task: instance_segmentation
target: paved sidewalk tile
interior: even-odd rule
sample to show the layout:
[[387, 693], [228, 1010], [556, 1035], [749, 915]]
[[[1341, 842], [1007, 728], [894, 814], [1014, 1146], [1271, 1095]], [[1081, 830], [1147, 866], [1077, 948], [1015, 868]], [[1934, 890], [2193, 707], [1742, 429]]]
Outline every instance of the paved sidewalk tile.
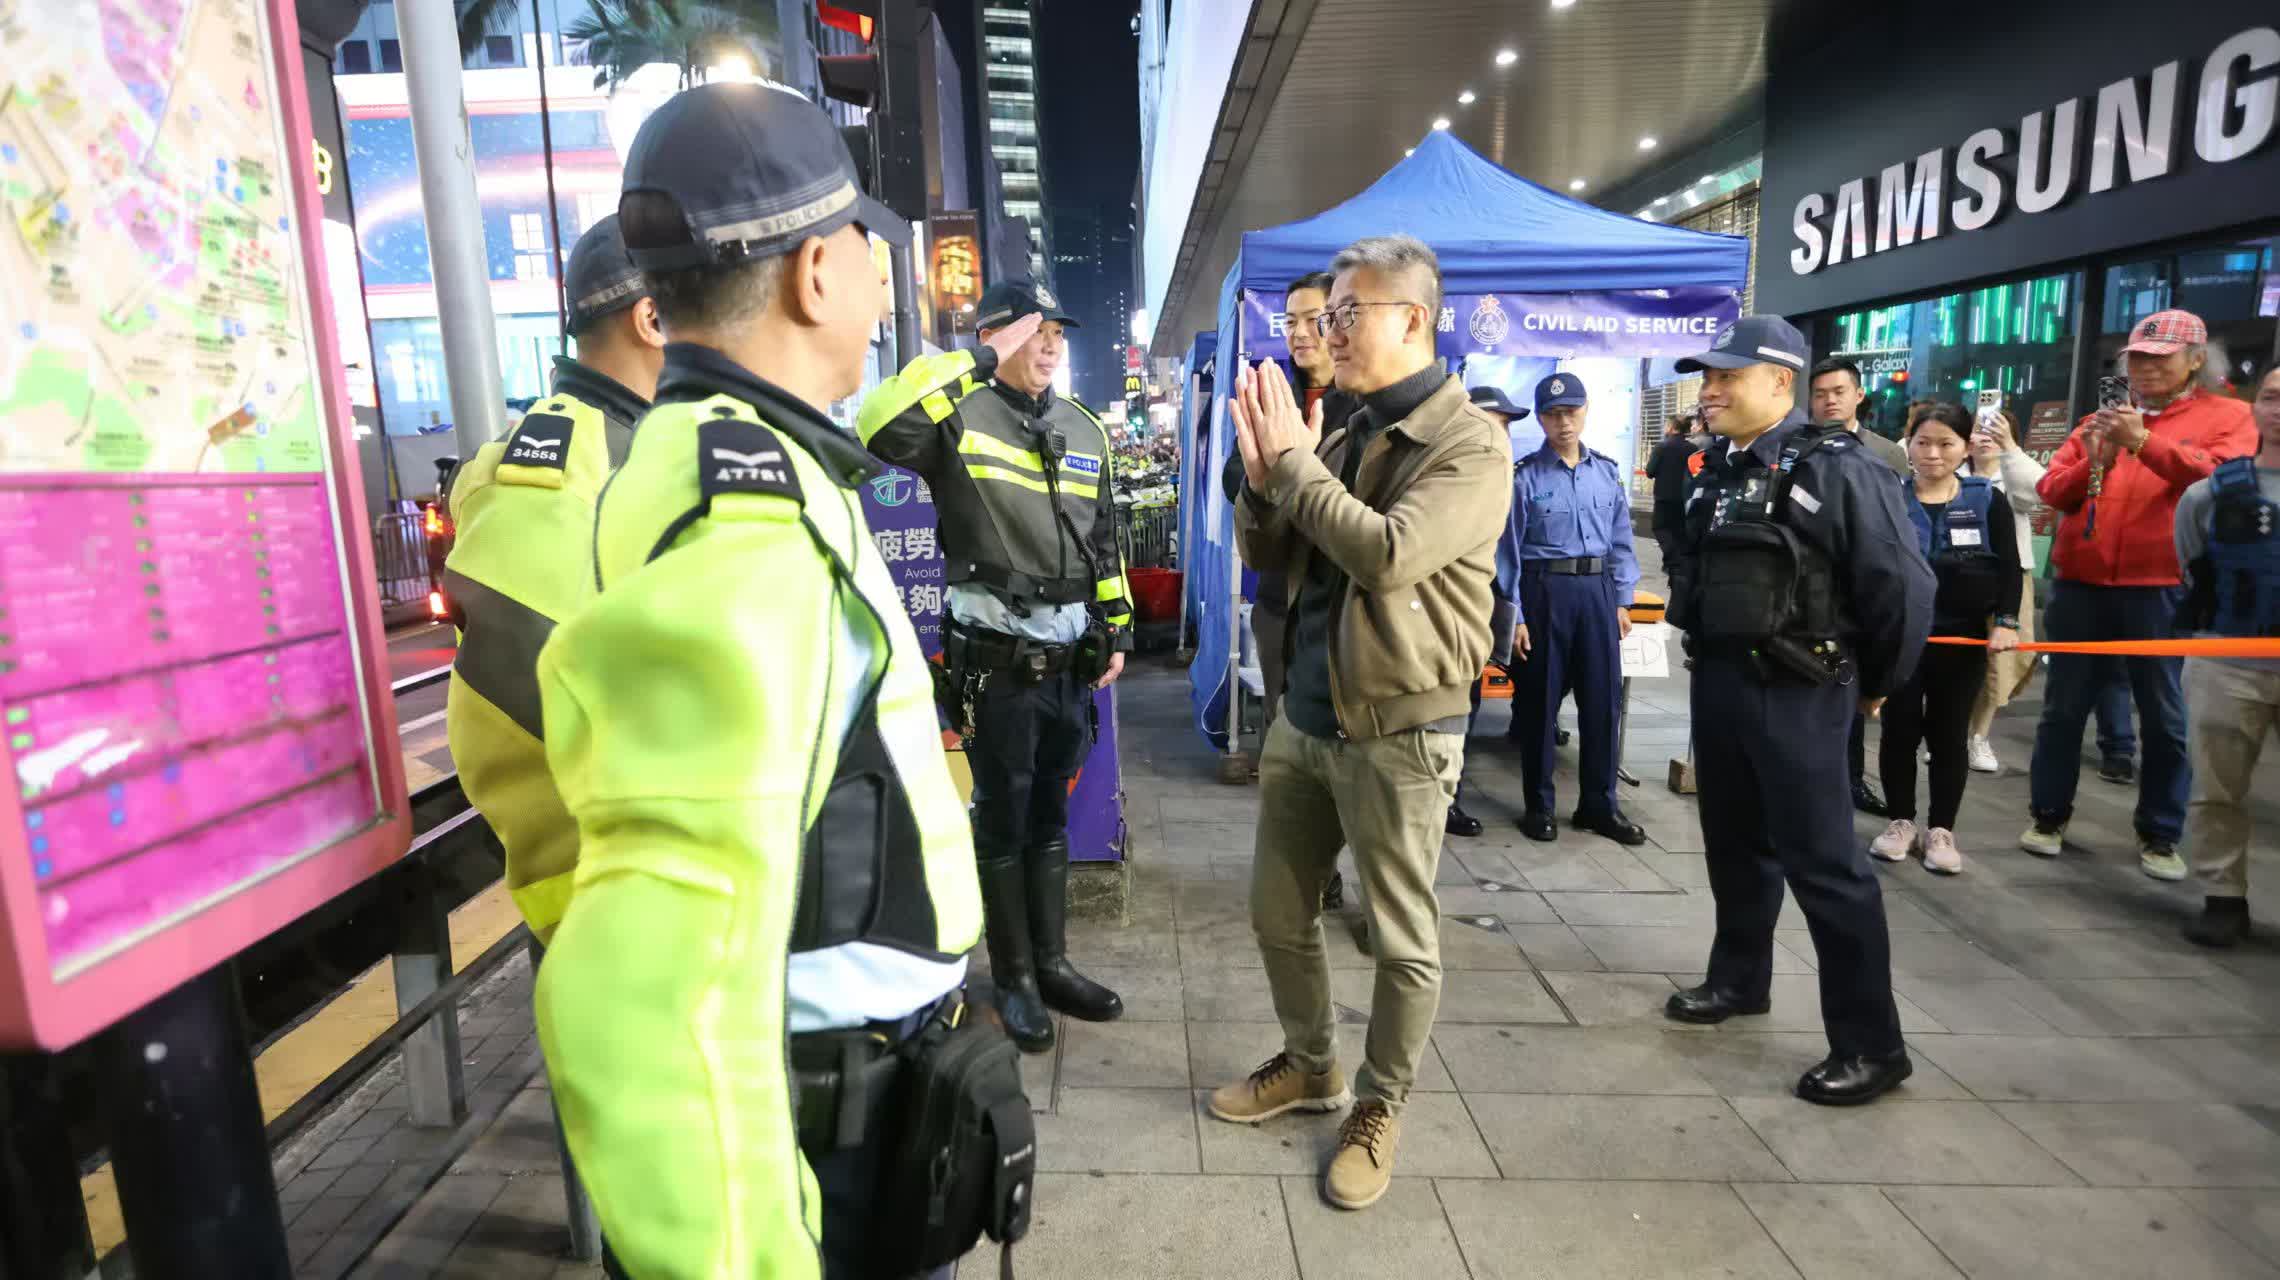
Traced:
[[2161, 1042], [2046, 1036], [1991, 1036], [1917, 1035], [1908, 1040], [1920, 1068], [1927, 1061], [1945, 1070], [1979, 1098], [1990, 1100], [2112, 1102], [2198, 1100], [2213, 1096], [2188, 1072], [2162, 1052]]
[[1200, 1171], [1195, 1112], [1190, 1089], [1076, 1088], [1061, 1088], [1054, 1112], [1037, 1117], [1038, 1168], [1043, 1171], [1154, 1173], [1192, 1173]]
[[1734, 1189], [1807, 1280], [1954, 1280], [1961, 1275], [1917, 1228], [1873, 1186], [1737, 1183]]
[[2007, 1280], [2140, 1280], [2151, 1275], [2166, 1280], [2251, 1280], [2280, 1273], [2170, 1192], [2080, 1188], [1893, 1188], [1886, 1194], [1928, 1238], [1969, 1275]]
[[2268, 1263], [2280, 1266], [2280, 1193], [2264, 1191], [2215, 1190], [2184, 1190], [2176, 1193], [2183, 1202], [2256, 1252]]
[[1363, 1212], [1341, 1211], [1323, 1201], [1320, 1177], [1286, 1177], [1280, 1180], [1291, 1231], [1304, 1280], [1435, 1280], [1466, 1275], [1465, 1265], [1432, 1180], [1412, 1174], [1405, 1164], [1384, 1197]]
[[1710, 1037], [1680, 1037], [1645, 1028], [1558, 1028], [1442, 1025], [1434, 1039], [1456, 1085], [1469, 1094], [1492, 1093], [1570, 1094], [1585, 1090], [1613, 1094], [1713, 1094], [1719, 1091], [1691, 1065], [1676, 1041]]
[[[1664, 1033], [1691, 1068], [1711, 1083], [1716, 1092], [1727, 1097], [1792, 1097], [1795, 1084], [1802, 1073], [1822, 1060], [1829, 1053], [1826, 1038], [1818, 1033], [1731, 1031], [1711, 1036]], [[1895, 1096], [1910, 1099], [1968, 1099], [1970, 1093], [1936, 1065], [1925, 1061], [1920, 1054], [1914, 1056], [1914, 1072]]]
[[[1039, 1180], [1030, 1236], [1015, 1248], [1016, 1274], [1043, 1280], [1095, 1276], [1107, 1280], [1299, 1280], [1280, 1182], [1272, 1177], [1112, 1175], [1046, 1175]], [[998, 1247], [986, 1239], [958, 1266], [965, 1280], [991, 1280], [998, 1275]]]
[[2176, 1103], [2101, 1104], [2091, 1103], [2001, 1103], [1998, 1112], [2092, 1185], [2127, 1186], [2280, 1188], [2280, 1136], [2258, 1116], [2231, 1105]]
[[1527, 1179], [1785, 1180], [1790, 1173], [1724, 1099], [1709, 1097], [1483, 1094], [1465, 1097], [1505, 1177]]
[[1480, 1182], [1441, 1180], [1435, 1184], [1474, 1280], [1632, 1280], [1653, 1276], [1718, 1276], [1741, 1280], [1793, 1279], [1800, 1275], [1731, 1187], [1721, 1182]]
[[1663, 1007], [1676, 987], [1669, 977], [1652, 974], [1624, 974], [1547, 972], [1542, 975], [1574, 1021], [1581, 1026], [1642, 1026], [1655, 1027], [1678, 1026], [1664, 1017]]
[[1791, 1098], [1744, 1098], [1732, 1099], [1732, 1105], [1799, 1181], [2011, 1185], [2072, 1185], [2079, 1179], [1984, 1103], [1964, 1101], [1916, 1101], [1891, 1096], [1867, 1107], [1823, 1108]]
[[1068, 1018], [1064, 1023], [1060, 1043], [1060, 1086], [1067, 1088], [1102, 1087], [1186, 1088], [1191, 1086], [1186, 1023], [1121, 1021], [1095, 1024]]

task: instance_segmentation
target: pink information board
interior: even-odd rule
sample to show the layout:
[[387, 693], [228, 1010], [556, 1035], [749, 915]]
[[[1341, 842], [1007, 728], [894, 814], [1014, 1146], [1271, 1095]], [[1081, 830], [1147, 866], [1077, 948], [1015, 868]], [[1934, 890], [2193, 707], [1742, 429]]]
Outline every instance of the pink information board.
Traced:
[[61, 1047], [86, 1037], [401, 857], [409, 827], [353, 440], [324, 280], [307, 110], [291, 4], [277, 0], [59, 0], [0, 70], [0, 488], [0, 755], [9, 775], [0, 802], [0, 1045]]

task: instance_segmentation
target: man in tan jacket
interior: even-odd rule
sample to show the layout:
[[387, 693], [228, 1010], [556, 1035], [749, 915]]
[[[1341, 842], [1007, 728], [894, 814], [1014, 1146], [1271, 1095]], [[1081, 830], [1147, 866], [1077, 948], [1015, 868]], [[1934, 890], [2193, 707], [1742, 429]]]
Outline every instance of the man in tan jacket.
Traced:
[[1253, 1074], [1214, 1092], [1208, 1106], [1218, 1119], [1253, 1124], [1291, 1110], [1336, 1111], [1351, 1097], [1334, 1059], [1334, 1019], [1320, 916], [1321, 893], [1343, 845], [1353, 848], [1375, 943], [1376, 985], [1356, 1101], [1324, 1179], [1328, 1201], [1355, 1210], [1381, 1198], [1390, 1182], [1401, 1110], [1432, 1029], [1441, 983], [1435, 880], [1446, 816], [1460, 774], [1470, 693], [1489, 652], [1495, 546], [1509, 512], [1511, 462], [1507, 435], [1434, 356], [1442, 284], [1433, 251], [1412, 237], [1359, 240], [1334, 260], [1335, 286], [1317, 327], [1330, 343], [1337, 388], [1360, 397], [1364, 409], [1325, 432], [1319, 407], [1303, 415], [1278, 367], [1268, 363], [1240, 375], [1233, 406], [1246, 476], [1236, 526], [1243, 559], [1263, 572], [1282, 570], [1291, 591], [1284, 702], [1263, 746], [1251, 910], [1285, 1046]]

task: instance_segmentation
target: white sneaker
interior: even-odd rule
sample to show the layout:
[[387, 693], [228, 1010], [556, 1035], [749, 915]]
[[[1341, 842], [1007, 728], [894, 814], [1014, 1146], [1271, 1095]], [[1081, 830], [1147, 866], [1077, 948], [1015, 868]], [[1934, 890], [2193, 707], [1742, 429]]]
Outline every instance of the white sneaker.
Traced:
[[1885, 861], [1901, 862], [1906, 860], [1918, 842], [1918, 830], [1911, 819], [1894, 819], [1888, 825], [1884, 833], [1874, 839], [1868, 849], [1872, 855]]
[[1927, 834], [1923, 849], [1924, 866], [1927, 871], [1948, 875], [1958, 874], [1962, 869], [1962, 858], [1956, 845], [1952, 830], [1932, 827]]
[[2064, 822], [2048, 827], [2038, 820], [2021, 835], [2019, 843], [2022, 850], [2041, 857], [2050, 858], [2059, 856], [2062, 850], [2065, 830]]
[[1974, 772], [1992, 774], [2000, 772], [2001, 766], [1992, 748], [1990, 740], [1985, 736], [1973, 736], [1968, 740], [1967, 761], [1969, 769]]

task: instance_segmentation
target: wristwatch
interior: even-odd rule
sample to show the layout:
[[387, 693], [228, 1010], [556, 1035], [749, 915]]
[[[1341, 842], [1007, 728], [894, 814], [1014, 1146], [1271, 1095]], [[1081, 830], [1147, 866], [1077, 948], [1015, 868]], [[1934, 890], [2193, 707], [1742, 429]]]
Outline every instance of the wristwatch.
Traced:
[[2018, 630], [2019, 623], [2016, 616], [1998, 614], [1991, 621], [1991, 625], [1996, 628]]

